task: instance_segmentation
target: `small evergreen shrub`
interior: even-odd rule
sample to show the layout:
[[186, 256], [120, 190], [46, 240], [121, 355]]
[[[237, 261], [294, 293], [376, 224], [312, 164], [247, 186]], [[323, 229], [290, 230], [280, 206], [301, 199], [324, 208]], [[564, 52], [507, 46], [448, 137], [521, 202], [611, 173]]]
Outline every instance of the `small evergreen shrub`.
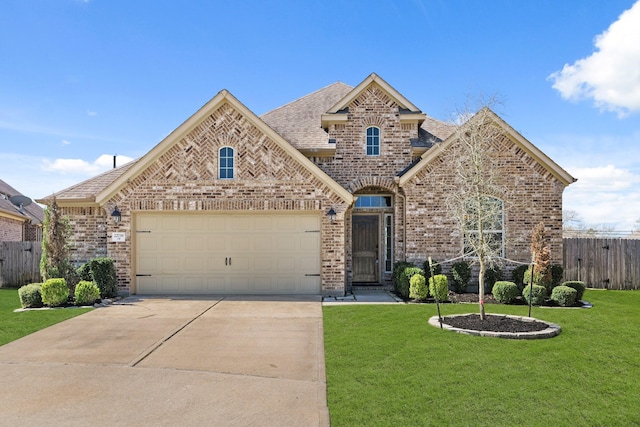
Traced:
[[76, 272], [78, 276], [80, 281], [92, 281], [93, 279], [91, 272], [90, 262], [88, 262], [79, 266], [76, 270]]
[[416, 300], [423, 300], [427, 298], [428, 294], [428, 290], [426, 285], [426, 281], [425, 277], [421, 274], [414, 274], [410, 279], [410, 288], [409, 297]]
[[563, 275], [563, 266], [558, 264], [551, 265], [552, 285], [554, 287], [558, 286], [562, 283]]
[[100, 296], [103, 298], [112, 298], [117, 296], [117, 278], [114, 263], [112, 259], [104, 257], [105, 258], [95, 258], [90, 261], [90, 268], [93, 281], [100, 290]]
[[524, 275], [525, 273], [528, 269], [528, 265], [520, 265], [513, 270], [511, 276], [513, 284], [514, 283], [520, 288], [518, 289], [523, 289], [525, 284], [524, 281]]
[[457, 263], [452, 264], [451, 275], [452, 273], [453, 286], [456, 293], [465, 293], [471, 276], [471, 267], [469, 263], [464, 261], [456, 262]]
[[395, 292], [399, 295], [402, 295], [401, 288], [405, 269], [415, 267], [412, 263], [401, 261], [395, 263], [392, 275], [392, 280], [394, 287]]
[[93, 282], [89, 281], [80, 281], [75, 288], [75, 301], [76, 305], [93, 305], [100, 297], [100, 290]]
[[429, 279], [429, 293], [435, 298], [440, 301], [448, 301], [448, 279], [446, 275], [440, 274], [436, 275]]
[[[432, 258], [433, 270], [433, 274], [435, 275], [442, 274], [442, 268], [441, 264], [439, 264], [433, 259]], [[426, 260], [423, 264], [424, 277], [428, 280], [431, 276], [431, 273], [428, 260]]]
[[20, 287], [18, 290], [19, 297], [22, 308], [38, 308], [43, 306], [42, 298], [41, 293], [41, 283], [33, 283]]
[[530, 285], [526, 285], [522, 292], [523, 297], [528, 304], [530, 301], [530, 294], [531, 296], [531, 305], [541, 305], [545, 302], [546, 294], [546, 288], [543, 286], [533, 284], [533, 292]]
[[577, 291], [570, 287], [561, 285], [554, 288], [551, 295], [550, 299], [556, 302], [561, 306], [565, 307], [574, 305], [576, 301]]
[[507, 281], [497, 281], [493, 287], [493, 295], [496, 300], [497, 301], [503, 304], [508, 304], [512, 302], [520, 295], [520, 291], [518, 287], [515, 283]]
[[41, 287], [42, 303], [51, 307], [55, 307], [63, 305], [68, 301], [69, 295], [69, 291], [65, 278], [53, 278], [45, 281]]
[[423, 273], [421, 269], [417, 267], [408, 267], [404, 269], [404, 270], [400, 278], [399, 292], [402, 297], [406, 299], [409, 298], [410, 288], [410, 280], [414, 275], [418, 274], [423, 275]]
[[485, 286], [485, 293], [492, 293], [492, 290], [495, 283], [503, 280], [503, 276], [502, 271], [498, 266], [492, 266], [494, 267], [487, 268], [485, 272], [484, 280]]
[[577, 291], [576, 300], [577, 301], [581, 300], [583, 296], [586, 287], [585, 286], [584, 282], [580, 281], [567, 281], [563, 283], [562, 282], [562, 286], [567, 286], [576, 290]]

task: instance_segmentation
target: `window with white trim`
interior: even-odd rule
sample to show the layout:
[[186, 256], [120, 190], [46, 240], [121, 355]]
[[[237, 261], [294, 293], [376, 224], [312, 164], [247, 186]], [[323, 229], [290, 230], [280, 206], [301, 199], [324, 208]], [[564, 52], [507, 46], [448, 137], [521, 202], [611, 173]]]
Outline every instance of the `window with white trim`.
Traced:
[[380, 129], [376, 127], [369, 127], [366, 131], [366, 152], [367, 156], [380, 156]]
[[219, 179], [234, 179], [234, 166], [235, 161], [234, 156], [234, 149], [231, 147], [222, 147], [219, 151]]
[[464, 253], [467, 254], [472, 252], [481, 245], [480, 234], [480, 228], [484, 237], [484, 243], [490, 251], [497, 255], [504, 257], [504, 238], [505, 234], [504, 225], [504, 202], [497, 198], [486, 196], [481, 199], [479, 203], [472, 199], [469, 199], [466, 204], [466, 211], [464, 229]]

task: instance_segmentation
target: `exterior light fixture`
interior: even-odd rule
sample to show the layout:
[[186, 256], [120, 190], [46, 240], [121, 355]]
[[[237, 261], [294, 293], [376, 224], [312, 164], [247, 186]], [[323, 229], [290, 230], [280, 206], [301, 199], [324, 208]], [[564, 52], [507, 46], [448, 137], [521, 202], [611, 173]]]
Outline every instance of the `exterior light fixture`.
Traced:
[[333, 224], [335, 220], [336, 216], [336, 213], [334, 209], [333, 208], [329, 208], [331, 209], [327, 212], [327, 214], [329, 218], [331, 223]]
[[113, 210], [111, 214], [111, 216], [113, 220], [116, 225], [119, 224], [122, 218], [121, 213], [118, 209], [117, 205], [116, 205]]

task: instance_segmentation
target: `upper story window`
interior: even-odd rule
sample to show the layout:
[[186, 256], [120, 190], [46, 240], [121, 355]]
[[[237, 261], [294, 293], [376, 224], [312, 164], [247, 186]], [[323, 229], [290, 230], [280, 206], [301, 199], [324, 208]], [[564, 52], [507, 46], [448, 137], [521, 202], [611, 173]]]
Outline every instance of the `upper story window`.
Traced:
[[369, 127], [366, 131], [366, 154], [369, 156], [376, 156], [380, 155], [380, 129], [376, 127]]
[[234, 149], [231, 147], [222, 147], [219, 151], [219, 179], [234, 179], [234, 169], [235, 163], [234, 156]]

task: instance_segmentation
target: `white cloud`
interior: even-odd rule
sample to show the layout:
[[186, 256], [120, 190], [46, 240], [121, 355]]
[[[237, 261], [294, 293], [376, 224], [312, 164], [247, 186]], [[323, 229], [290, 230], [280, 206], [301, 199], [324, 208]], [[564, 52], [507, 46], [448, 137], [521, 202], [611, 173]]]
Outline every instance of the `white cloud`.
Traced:
[[621, 117], [640, 110], [640, 47], [640, 0], [628, 10], [621, 14], [619, 18], [603, 33], [595, 37], [594, 43], [597, 50], [590, 56], [576, 61], [573, 65], [565, 64], [562, 70], [551, 74], [548, 79], [554, 81], [553, 88], [559, 91], [564, 99], [574, 100], [593, 99], [595, 105], [601, 109], [616, 112]]
[[94, 111], [88, 110], [87, 113], [88, 116], [93, 117], [97, 116], [98, 114], [98, 113]]
[[62, 140], [62, 144], [65, 145], [71, 145], [71, 142], [67, 140]]
[[568, 171], [579, 180], [565, 189], [563, 206], [564, 210], [574, 210], [582, 216], [587, 224], [594, 225], [609, 225], [620, 231], [630, 231], [634, 226], [636, 220], [640, 219], [640, 192], [637, 187], [640, 183], [640, 174], [611, 165], [602, 167], [580, 168], [573, 168]]
[[[113, 156], [104, 154], [95, 159], [92, 163], [82, 159], [53, 159], [55, 160], [45, 159], [42, 162], [42, 169], [47, 172], [55, 172], [63, 174], [84, 175], [88, 177], [96, 175], [107, 170], [113, 166]], [[120, 166], [134, 159], [124, 156], [117, 156], [117, 165]]]

